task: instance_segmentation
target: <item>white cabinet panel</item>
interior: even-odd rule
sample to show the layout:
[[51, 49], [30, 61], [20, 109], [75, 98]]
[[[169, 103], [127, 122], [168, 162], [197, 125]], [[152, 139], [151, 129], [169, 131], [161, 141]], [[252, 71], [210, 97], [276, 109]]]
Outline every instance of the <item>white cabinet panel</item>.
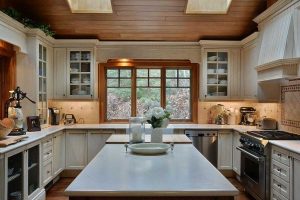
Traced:
[[241, 152], [235, 148], [241, 146], [241, 144], [239, 140], [240, 140], [240, 134], [238, 132], [234, 131], [233, 136], [233, 140], [232, 151], [233, 155], [232, 160], [233, 158], [232, 163], [233, 171], [234, 171], [239, 175], [241, 175]]
[[66, 71], [67, 67], [67, 52], [66, 48], [54, 48], [54, 82], [53, 80], [54, 86], [54, 98], [57, 99], [65, 98], [66, 96], [66, 90], [67, 86], [66, 85], [67, 75]]
[[218, 134], [218, 169], [229, 170], [233, 169], [232, 168], [232, 148], [233, 144], [232, 137], [232, 132], [230, 131], [219, 131]]
[[114, 132], [110, 131], [100, 130], [90, 130], [92, 131], [88, 131], [88, 162], [90, 162], [103, 147], [104, 146], [106, 141]]
[[66, 168], [69, 169], [82, 169], [86, 166], [87, 162], [87, 132], [84, 130], [78, 130], [74, 131], [68, 130], [66, 133]]
[[65, 167], [65, 134], [63, 131], [59, 131], [61, 132], [56, 133], [53, 138], [53, 175], [55, 176], [59, 174]]
[[[296, 200], [300, 199], [300, 189], [299, 191], [300, 185], [300, 159], [298, 159], [294, 158], [293, 165], [293, 196], [294, 198], [292, 199]], [[300, 158], [300, 156], [298, 157]]]
[[255, 67], [257, 66], [257, 62], [258, 50], [256, 42], [253, 43], [253, 44], [246, 46], [242, 49], [242, 53], [241, 55], [242, 59], [241, 63], [242, 69], [241, 81], [242, 80], [241, 84], [242, 86], [241, 90], [242, 98], [245, 99], [257, 99], [258, 88], [257, 81], [257, 73]]

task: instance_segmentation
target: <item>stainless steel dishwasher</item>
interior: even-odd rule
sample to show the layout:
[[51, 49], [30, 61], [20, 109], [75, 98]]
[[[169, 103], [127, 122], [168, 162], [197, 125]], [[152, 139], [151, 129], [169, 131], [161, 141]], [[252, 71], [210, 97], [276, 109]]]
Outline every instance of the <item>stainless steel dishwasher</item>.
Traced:
[[194, 146], [216, 167], [217, 167], [218, 147], [218, 142], [217, 140], [218, 136], [218, 132], [213, 130], [193, 130], [189, 129], [191, 130], [185, 130], [185, 135], [191, 139]]

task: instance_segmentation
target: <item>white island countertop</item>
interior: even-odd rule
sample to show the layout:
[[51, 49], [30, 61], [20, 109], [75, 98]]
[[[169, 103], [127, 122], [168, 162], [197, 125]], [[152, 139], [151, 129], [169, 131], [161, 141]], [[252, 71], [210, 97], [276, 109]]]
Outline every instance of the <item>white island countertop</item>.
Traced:
[[116, 144], [107, 144], [67, 188], [65, 194], [70, 197], [98, 197], [105, 196], [113, 197], [136, 196], [196, 196], [219, 197], [223, 196], [232, 197], [238, 195], [238, 190], [191, 144], [175, 144], [173, 152], [169, 150], [166, 154], [150, 156], [136, 155], [126, 151], [124, 145]]

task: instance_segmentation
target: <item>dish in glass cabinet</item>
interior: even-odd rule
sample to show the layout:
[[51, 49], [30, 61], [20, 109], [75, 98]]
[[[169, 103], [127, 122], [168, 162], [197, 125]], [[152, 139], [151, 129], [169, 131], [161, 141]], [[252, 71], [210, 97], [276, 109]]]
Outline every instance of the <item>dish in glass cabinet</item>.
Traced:
[[140, 143], [138, 144], [132, 144], [128, 145], [128, 147], [131, 151], [133, 153], [145, 155], [150, 155], [161, 154], [166, 153], [171, 146], [170, 144], [160, 143]]

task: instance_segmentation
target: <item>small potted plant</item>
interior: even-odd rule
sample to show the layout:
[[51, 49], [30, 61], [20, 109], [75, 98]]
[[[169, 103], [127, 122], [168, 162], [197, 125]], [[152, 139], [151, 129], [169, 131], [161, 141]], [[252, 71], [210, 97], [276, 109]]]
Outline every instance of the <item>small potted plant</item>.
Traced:
[[146, 118], [148, 123], [151, 124], [152, 128], [153, 128], [151, 134], [151, 142], [154, 143], [161, 143], [162, 141], [162, 139], [163, 129], [167, 127], [169, 123], [171, 112], [171, 107], [167, 105], [166, 109], [164, 109], [161, 107], [154, 107], [149, 109], [146, 113]]

